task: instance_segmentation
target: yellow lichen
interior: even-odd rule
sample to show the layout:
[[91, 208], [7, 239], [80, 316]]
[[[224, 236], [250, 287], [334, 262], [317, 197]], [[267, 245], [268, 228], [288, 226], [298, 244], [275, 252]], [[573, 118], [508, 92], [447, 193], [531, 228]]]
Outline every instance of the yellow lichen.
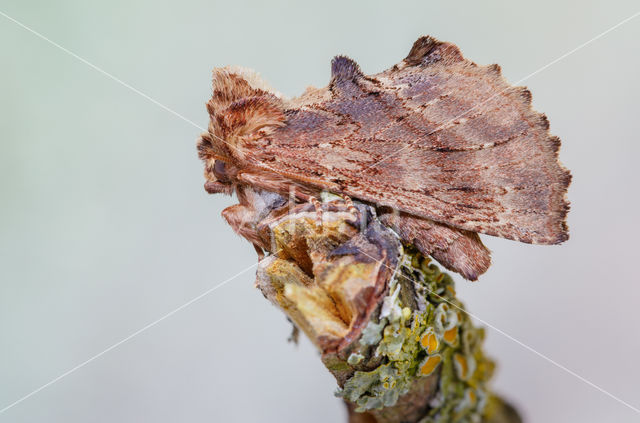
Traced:
[[451, 296], [455, 297], [456, 293], [456, 292], [453, 286], [451, 285], [447, 285], [446, 288]]
[[420, 366], [420, 374], [425, 376], [431, 374], [435, 370], [442, 360], [442, 356], [435, 354], [437, 355], [432, 355], [427, 357]]
[[472, 406], [473, 406], [476, 404], [477, 400], [477, 395], [473, 389], [468, 389], [467, 392], [467, 396]]
[[409, 320], [412, 314], [412, 310], [408, 307], [404, 307], [402, 310], [402, 316], [404, 320]]
[[461, 380], [466, 381], [470, 379], [475, 371], [476, 367], [476, 363], [475, 359], [471, 356], [466, 356], [457, 352], [454, 357], [454, 364], [456, 369], [457, 375]]
[[443, 337], [444, 341], [451, 345], [455, 345], [458, 337], [458, 327], [454, 327], [450, 329], [446, 331], [445, 330]]
[[453, 356], [455, 361], [457, 372], [458, 370], [458, 375], [462, 380], [466, 380], [468, 377], [468, 364], [465, 356], [461, 354], [457, 353]]
[[435, 333], [432, 328], [428, 328], [421, 337], [420, 342], [421, 346], [425, 349], [428, 354], [430, 355], [437, 351], [439, 347], [439, 342], [437, 337]]

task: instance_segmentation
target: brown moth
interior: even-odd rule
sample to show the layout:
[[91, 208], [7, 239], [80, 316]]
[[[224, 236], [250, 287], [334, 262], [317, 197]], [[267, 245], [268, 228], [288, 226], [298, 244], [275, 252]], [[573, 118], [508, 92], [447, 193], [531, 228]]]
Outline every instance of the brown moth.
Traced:
[[198, 141], [199, 156], [205, 163], [205, 189], [211, 193], [237, 193], [240, 204], [226, 209], [222, 214], [236, 231], [254, 243], [260, 254], [263, 248], [255, 229], [256, 222], [274, 208], [282, 206], [291, 192], [299, 202], [314, 199], [323, 191], [341, 194], [375, 206], [382, 222], [395, 229], [403, 240], [472, 281], [489, 268], [491, 255], [476, 233], [482, 233], [528, 243], [555, 244], [568, 240], [566, 191], [572, 176], [558, 161], [559, 139], [549, 134], [547, 117], [531, 109], [531, 93], [524, 87], [511, 87], [501, 75], [499, 65], [479, 66], [463, 57], [457, 46], [428, 37], [418, 39], [405, 59], [384, 72], [366, 76], [355, 62], [341, 55], [332, 60], [330, 85], [322, 89], [308, 88], [299, 98], [287, 99], [270, 90], [252, 74], [229, 67], [213, 70], [213, 95], [207, 106], [210, 116], [209, 130]]

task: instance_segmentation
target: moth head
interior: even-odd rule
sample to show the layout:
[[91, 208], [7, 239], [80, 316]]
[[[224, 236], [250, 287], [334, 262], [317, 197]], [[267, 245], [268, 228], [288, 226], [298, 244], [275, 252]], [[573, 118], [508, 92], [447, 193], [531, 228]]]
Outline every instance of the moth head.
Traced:
[[284, 124], [285, 117], [282, 96], [273, 90], [253, 71], [238, 67], [214, 68], [211, 99], [207, 103], [207, 108], [210, 118], [208, 131], [199, 138], [197, 147], [199, 156], [205, 163], [205, 189], [211, 193], [222, 193], [231, 194], [234, 190], [236, 176], [240, 170], [251, 165], [251, 150], [256, 147], [256, 142]]
[[285, 116], [284, 111], [284, 103], [280, 94], [270, 89], [267, 85], [255, 72], [239, 67], [215, 68], [213, 72], [212, 97], [207, 103], [207, 108], [210, 118], [207, 137], [216, 155], [226, 158], [238, 163], [246, 161], [253, 142], [267, 135], [280, 126], [284, 125]]
[[236, 183], [235, 178], [238, 170], [232, 165], [222, 160], [214, 159], [205, 163], [205, 182], [204, 187], [207, 192], [211, 194], [222, 193], [222, 194], [231, 195], [235, 190]]

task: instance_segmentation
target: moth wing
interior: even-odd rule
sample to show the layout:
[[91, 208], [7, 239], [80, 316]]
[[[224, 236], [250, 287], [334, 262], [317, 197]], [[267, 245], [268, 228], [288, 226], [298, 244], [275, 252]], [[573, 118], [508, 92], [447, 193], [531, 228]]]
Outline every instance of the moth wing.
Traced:
[[365, 200], [466, 230], [488, 234], [529, 243], [553, 244], [567, 240], [568, 234], [565, 218], [569, 207], [565, 197], [571, 174], [558, 162], [559, 138], [549, 135], [547, 117], [532, 110], [530, 92], [522, 87], [512, 87], [502, 78], [498, 65], [480, 66], [463, 58], [455, 45], [424, 37], [416, 41], [408, 57], [387, 71], [371, 76], [364, 75], [356, 63], [345, 57], [336, 57], [332, 63], [332, 80], [327, 88], [311, 90], [291, 102], [285, 113], [286, 123], [268, 136], [256, 140], [247, 157], [258, 168]]

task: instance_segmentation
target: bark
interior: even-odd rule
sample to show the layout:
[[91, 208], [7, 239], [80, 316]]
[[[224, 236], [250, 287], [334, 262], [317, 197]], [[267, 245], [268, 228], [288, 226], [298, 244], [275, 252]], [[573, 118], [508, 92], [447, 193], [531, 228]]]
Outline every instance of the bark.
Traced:
[[286, 213], [267, 216], [255, 225], [265, 245], [269, 245], [270, 253], [259, 262], [256, 285], [268, 300], [278, 307], [318, 348], [326, 368], [335, 376], [338, 386], [337, 396], [343, 398], [348, 409], [350, 423], [409, 423], [472, 422], [516, 423], [521, 421], [516, 411], [492, 393], [488, 386], [495, 364], [483, 353], [484, 330], [473, 325], [462, 304], [456, 297], [453, 279], [428, 258], [423, 256], [412, 245], [402, 245], [396, 233], [380, 223], [373, 208], [362, 204], [336, 199], [322, 203], [322, 211], [310, 204], [298, 204]]

